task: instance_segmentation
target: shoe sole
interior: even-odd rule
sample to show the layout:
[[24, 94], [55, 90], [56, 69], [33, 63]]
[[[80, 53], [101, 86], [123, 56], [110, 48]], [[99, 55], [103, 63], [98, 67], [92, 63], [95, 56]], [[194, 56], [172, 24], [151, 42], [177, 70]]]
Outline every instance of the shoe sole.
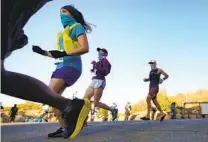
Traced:
[[89, 117], [87, 116], [88, 117], [84, 120], [86, 121], [84, 122], [81, 130], [85, 127], [87, 127], [87, 121]]
[[165, 113], [165, 115], [161, 117], [160, 122], [161, 122], [165, 119], [166, 115]]
[[48, 136], [48, 138], [59, 138], [63, 137], [63, 134], [61, 135], [62, 134], [55, 136]]
[[87, 117], [91, 108], [91, 104], [89, 100], [86, 98], [84, 100], [84, 104], [80, 113], [78, 117], [77, 123], [74, 131], [68, 138], [69, 139], [74, 139], [80, 132], [81, 131]]
[[142, 119], [140, 120], [146, 121], [151, 120], [145, 117], [143, 117], [139, 119]]

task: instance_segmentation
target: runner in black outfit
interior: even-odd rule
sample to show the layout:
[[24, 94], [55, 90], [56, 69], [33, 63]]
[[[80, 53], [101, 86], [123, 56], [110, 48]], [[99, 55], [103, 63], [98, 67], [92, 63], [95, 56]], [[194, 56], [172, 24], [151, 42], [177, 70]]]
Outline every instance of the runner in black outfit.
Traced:
[[[157, 100], [157, 94], [159, 91], [159, 84], [160, 84], [169, 77], [167, 73], [165, 73], [162, 69], [158, 68], [157, 69], [156, 62], [157, 61], [153, 60], [149, 62], [151, 69], [150, 73], [149, 74], [149, 78], [145, 78], [144, 81], [144, 82], [148, 82], [148, 81], [150, 82], [149, 87], [149, 92], [146, 100], [147, 102], [147, 115], [141, 118], [143, 120], [150, 120], [151, 103], [151, 99], [159, 112], [160, 110], [160, 114], [161, 118], [160, 121], [163, 121], [166, 115], [162, 110], [160, 105]], [[164, 77], [163, 79], [160, 79], [161, 74], [165, 76]]]

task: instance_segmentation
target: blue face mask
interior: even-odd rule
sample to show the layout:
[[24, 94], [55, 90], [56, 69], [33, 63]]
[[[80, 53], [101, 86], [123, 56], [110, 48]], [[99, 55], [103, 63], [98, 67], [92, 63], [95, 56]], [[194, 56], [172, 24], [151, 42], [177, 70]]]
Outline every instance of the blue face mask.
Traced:
[[100, 60], [105, 58], [106, 57], [105, 53], [99, 53], [98, 55]]
[[76, 23], [76, 20], [75, 19], [64, 14], [61, 14], [60, 16], [61, 18], [61, 22], [64, 28], [68, 26], [69, 25], [70, 26]]
[[155, 70], [156, 68], [156, 66], [155, 65], [151, 65], [151, 70]]

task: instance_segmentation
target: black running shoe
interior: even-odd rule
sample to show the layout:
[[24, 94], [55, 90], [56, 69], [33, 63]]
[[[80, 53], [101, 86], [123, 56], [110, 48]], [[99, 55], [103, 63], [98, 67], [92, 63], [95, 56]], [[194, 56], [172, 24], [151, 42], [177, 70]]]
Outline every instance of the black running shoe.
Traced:
[[139, 118], [142, 120], [150, 120], [150, 118], [144, 117]]
[[91, 108], [91, 105], [89, 100], [87, 99], [82, 100], [80, 99], [75, 99], [77, 100], [72, 100], [70, 104], [68, 105], [64, 111], [64, 117], [63, 117], [65, 121], [66, 129], [64, 131], [63, 137], [67, 139], [72, 139], [76, 137], [80, 132], [81, 131], [87, 117]]
[[58, 130], [52, 133], [50, 133], [49, 132], [48, 137], [52, 138], [63, 137], [63, 133], [64, 131], [62, 127], [58, 128], [60, 129], [56, 129]]
[[160, 119], [160, 123], [161, 122], [165, 119], [166, 115], [165, 113]]

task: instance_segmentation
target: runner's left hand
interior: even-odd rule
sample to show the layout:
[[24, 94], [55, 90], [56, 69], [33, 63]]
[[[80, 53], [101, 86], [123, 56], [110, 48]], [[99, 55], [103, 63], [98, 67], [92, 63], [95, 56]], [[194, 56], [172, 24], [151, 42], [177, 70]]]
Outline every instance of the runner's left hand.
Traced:
[[91, 64], [95, 65], [96, 63], [96, 61], [92, 61]]
[[164, 80], [162, 79], [160, 79], [159, 83], [162, 84]]

